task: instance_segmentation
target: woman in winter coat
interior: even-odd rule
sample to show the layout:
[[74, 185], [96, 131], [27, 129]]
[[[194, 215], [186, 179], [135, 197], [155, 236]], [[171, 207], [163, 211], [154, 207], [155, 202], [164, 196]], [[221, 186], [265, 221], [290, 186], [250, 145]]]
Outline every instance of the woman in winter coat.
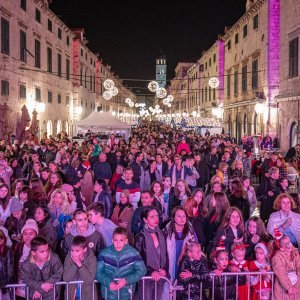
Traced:
[[120, 193], [120, 203], [115, 206], [111, 219], [116, 225], [122, 227], [127, 230], [131, 230], [128, 226], [132, 218], [133, 212], [133, 207], [131, 203], [130, 202], [130, 194], [128, 189], [124, 190]]
[[182, 254], [182, 251], [184, 243], [189, 240], [194, 241], [196, 236], [194, 230], [192, 226], [188, 221], [188, 217], [186, 212], [182, 207], [178, 206], [173, 210], [172, 215], [172, 219], [167, 225], [164, 231], [166, 238], [167, 248], [169, 259], [169, 267], [168, 271], [171, 278], [171, 282], [175, 281], [178, 269], [179, 258]]
[[[158, 227], [159, 221], [158, 212], [156, 208], [152, 206], [148, 206], [143, 210], [142, 217], [145, 223], [145, 227], [136, 237], [136, 248], [140, 254], [144, 261], [147, 269], [147, 276], [151, 276], [153, 280], [148, 280], [143, 283], [140, 282], [139, 292], [140, 290], [140, 296], [144, 295], [144, 297], [140, 297], [140, 299], [151, 300], [155, 298], [155, 287], [156, 285], [156, 295], [157, 299], [161, 299], [164, 285], [165, 281], [162, 280], [161, 277], [168, 277], [168, 258], [167, 247], [165, 237], [163, 233]], [[154, 283], [154, 280], [157, 284]]]
[[51, 221], [49, 208], [48, 207], [43, 205], [40, 205], [36, 207], [34, 215], [34, 218], [37, 223], [39, 230], [39, 235], [43, 236], [48, 242], [50, 247], [54, 251], [56, 250], [57, 240], [57, 234], [56, 230], [53, 226]]
[[17, 243], [21, 241], [21, 230], [25, 223], [27, 219], [27, 215], [22, 203], [21, 203], [19, 199], [14, 197], [12, 200], [10, 208], [11, 212], [11, 216], [7, 219], [5, 224], [5, 228], [7, 228], [9, 236], [10, 236], [13, 242], [13, 243]]
[[279, 241], [278, 245], [278, 249], [275, 253], [272, 259], [272, 267], [275, 274], [274, 293], [273, 300], [292, 300], [300, 298], [300, 256], [298, 251], [292, 245], [290, 240], [287, 236], [283, 236]]
[[0, 228], [0, 299], [5, 300], [9, 300], [10, 298], [9, 294], [6, 289], [3, 288], [8, 284], [13, 283], [15, 279], [13, 258], [13, 254], [10, 248], [6, 246], [7, 240], [6, 236], [4, 233]]
[[209, 203], [207, 203], [208, 209], [208, 215], [205, 217], [204, 222], [204, 229], [203, 227], [204, 234], [206, 238], [205, 245], [205, 250], [208, 255], [211, 253], [213, 246], [213, 240], [215, 236], [217, 231], [221, 224], [224, 218], [226, 213], [230, 206], [229, 202], [225, 193], [223, 192], [217, 192], [212, 195], [212, 196]]
[[242, 183], [238, 180], [233, 180], [230, 184], [230, 191], [229, 202], [232, 207], [236, 207], [242, 212], [243, 218], [246, 222], [249, 219], [250, 215], [250, 206], [245, 192]]

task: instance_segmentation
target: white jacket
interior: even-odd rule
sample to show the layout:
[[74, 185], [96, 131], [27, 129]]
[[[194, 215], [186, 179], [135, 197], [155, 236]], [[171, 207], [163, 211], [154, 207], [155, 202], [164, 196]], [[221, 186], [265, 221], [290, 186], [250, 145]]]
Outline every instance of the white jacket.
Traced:
[[300, 245], [300, 214], [290, 211], [290, 212], [286, 217], [279, 209], [279, 211], [272, 213], [270, 216], [267, 227], [267, 231], [274, 237], [274, 229], [279, 227], [283, 225], [287, 218], [292, 218], [292, 223], [289, 228], [295, 237], [297, 241], [298, 245]]

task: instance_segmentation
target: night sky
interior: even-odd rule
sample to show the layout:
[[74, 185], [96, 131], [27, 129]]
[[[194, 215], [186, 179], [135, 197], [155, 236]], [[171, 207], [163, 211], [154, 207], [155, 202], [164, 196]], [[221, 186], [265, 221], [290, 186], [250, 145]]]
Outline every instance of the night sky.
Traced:
[[[150, 80], [155, 78], [155, 58], [162, 52], [166, 54], [168, 69], [168, 80], [173, 77], [176, 64], [181, 61], [196, 61], [200, 56], [202, 51], [209, 48], [217, 38], [218, 33], [223, 33], [225, 26], [233, 25], [244, 13], [246, 0], [197, 0], [169, 1], [165, 0], [155, 1], [127, 1], [123, 0], [115, 1], [91, 0], [52, 0], [50, 7], [70, 28], [79, 27], [85, 28], [86, 36], [89, 41], [89, 48], [93, 51], [99, 53], [104, 62], [112, 66], [112, 68], [121, 78], [125, 78]], [[130, 86], [136, 86], [140, 83], [126, 82]]]

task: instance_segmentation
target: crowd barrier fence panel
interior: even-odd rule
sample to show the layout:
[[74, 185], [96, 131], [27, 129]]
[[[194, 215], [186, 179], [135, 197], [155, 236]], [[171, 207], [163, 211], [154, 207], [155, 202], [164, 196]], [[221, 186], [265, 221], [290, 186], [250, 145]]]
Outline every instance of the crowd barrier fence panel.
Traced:
[[[236, 300], [239, 300], [238, 288], [238, 284], [239, 276], [247, 276], [246, 284], [248, 287], [248, 294], [247, 299], [239, 299], [242, 300], [251, 300], [250, 287], [250, 276], [259, 276], [260, 287], [259, 292], [259, 298], [262, 299], [262, 276], [268, 275], [271, 276], [271, 299], [273, 299], [274, 293], [274, 272], [269, 271], [264, 274], [260, 272], [236, 272], [224, 273], [220, 275], [224, 277], [224, 295], [223, 299], [226, 300], [227, 298], [227, 276], [236, 276]], [[58, 286], [65, 287], [65, 291], [66, 297], [63, 299], [69, 300], [69, 285], [78, 285], [80, 292], [80, 300], [85, 300], [82, 294], [82, 287], [83, 281], [73, 281], [69, 282], [61, 281], [55, 284], [53, 291], [53, 299], [56, 300], [56, 291]], [[173, 285], [169, 279], [165, 277], [160, 278], [168, 285], [169, 295], [169, 300], [175, 300], [177, 296], [177, 292], [182, 291], [184, 287], [176, 285]], [[29, 297], [29, 288], [24, 284], [10, 284], [5, 286], [7, 289], [12, 290], [13, 300], [17, 299], [16, 298], [16, 288], [26, 288], [26, 300], [30, 300]], [[215, 300], [215, 278], [217, 275], [213, 273], [210, 274], [212, 280], [211, 287], [205, 289], [209, 289], [211, 291], [209, 300]], [[145, 300], [145, 281], [149, 281], [153, 282], [152, 276], [146, 276], [141, 279], [142, 293], [142, 299]], [[157, 294], [157, 282], [154, 282], [154, 296], [153, 300], [161, 300]], [[203, 300], [203, 286], [200, 282], [199, 295], [199, 299]], [[92, 299], [88, 300], [95, 300], [95, 285], [100, 283], [95, 280], [93, 284], [94, 284]], [[130, 300], [133, 300], [133, 286], [131, 285], [129, 289]], [[190, 285], [188, 285], [188, 300], [192, 300], [190, 293]], [[106, 287], [105, 292], [105, 298], [107, 298], [108, 289]], [[118, 291], [118, 300], [122, 300], [120, 297], [120, 291]]]
[[[263, 298], [262, 297], [263, 290], [262, 283], [262, 276], [263, 276], [267, 275], [271, 277], [271, 298], [269, 299], [273, 299], [274, 295], [274, 272], [269, 271], [264, 274], [261, 273], [263, 272], [234, 272], [222, 273], [220, 276], [224, 277], [224, 295], [223, 300], [227, 300], [227, 277], [232, 276], [236, 276], [236, 285], [235, 283], [236, 297], [235, 295], [236, 300], [239, 300], [238, 288], [238, 284], [239, 276], [246, 276], [246, 284], [248, 288], [248, 292], [247, 299], [239, 299], [242, 300], [250, 300], [251, 296], [250, 291], [251, 291], [250, 280], [251, 275], [254, 276], [259, 276], [260, 287], [259, 288], [259, 299], [265, 299]], [[219, 276], [214, 273], [210, 274], [212, 280], [211, 287], [205, 289], [209, 289], [211, 292], [210, 296], [212, 296], [208, 299], [214, 300], [218, 300], [220, 299], [215, 299], [215, 276]], [[201, 281], [199, 291], [199, 298], [196, 299], [204, 300], [203, 299], [203, 285]], [[188, 300], [195, 300], [191, 298], [191, 294], [190, 283], [188, 286]], [[178, 290], [182, 290], [181, 286]]]

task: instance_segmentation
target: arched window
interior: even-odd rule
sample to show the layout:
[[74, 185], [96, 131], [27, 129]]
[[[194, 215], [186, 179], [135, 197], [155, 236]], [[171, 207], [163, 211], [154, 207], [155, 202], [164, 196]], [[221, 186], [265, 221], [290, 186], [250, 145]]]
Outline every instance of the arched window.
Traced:
[[245, 113], [244, 118], [244, 122], [243, 127], [244, 135], [248, 133], [247, 130], [247, 116]]
[[53, 134], [53, 128], [52, 121], [50, 120], [48, 120], [46, 128], [47, 132], [47, 137], [48, 137]]
[[298, 132], [297, 127], [297, 126], [296, 122], [293, 122], [290, 128], [290, 148], [293, 147], [297, 144], [297, 133], [298, 135], [297, 130]]
[[62, 124], [61, 120], [58, 120], [57, 123], [57, 134], [59, 134], [62, 130]]
[[257, 117], [257, 113], [255, 113], [254, 118], [254, 122], [253, 127], [254, 125], [253, 129], [254, 131], [254, 135], [257, 135], [257, 120], [258, 122]]

